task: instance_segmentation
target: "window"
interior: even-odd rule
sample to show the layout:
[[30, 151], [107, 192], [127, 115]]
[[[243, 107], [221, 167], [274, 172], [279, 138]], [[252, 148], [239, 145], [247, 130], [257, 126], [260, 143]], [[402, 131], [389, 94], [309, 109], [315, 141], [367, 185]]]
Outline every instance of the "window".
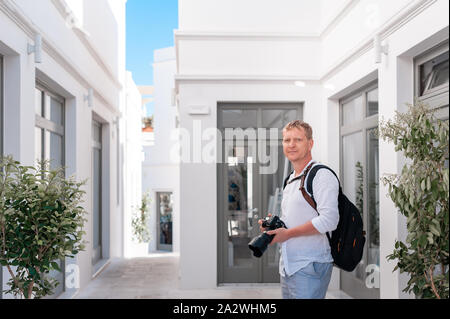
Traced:
[[[379, 289], [368, 289], [365, 284], [366, 276], [366, 266], [371, 265], [379, 265], [380, 254], [379, 248], [379, 152], [377, 132], [378, 124], [378, 90], [377, 83], [373, 83], [340, 101], [341, 121], [340, 133], [341, 143], [341, 182], [343, 191], [359, 210], [362, 215], [366, 234], [366, 242], [364, 255], [362, 260], [353, 273], [341, 273], [341, 289], [350, 295], [357, 298], [367, 297], [372, 298], [379, 298]], [[357, 290], [359, 295], [354, 295]]]
[[64, 99], [52, 94], [41, 86], [37, 86], [35, 90], [35, 124], [35, 157], [37, 161], [46, 160], [50, 160], [50, 166], [52, 169], [64, 166]]
[[158, 235], [157, 250], [163, 250], [172, 251], [172, 224], [173, 202], [173, 193], [161, 193], [157, 192], [157, 207], [158, 211], [157, 213], [157, 217], [159, 221], [158, 231]]
[[[416, 98], [428, 104], [433, 108], [438, 109], [436, 114], [439, 119], [449, 121], [449, 45], [448, 41], [415, 58], [415, 82], [416, 80], [415, 94]], [[445, 162], [445, 167], [448, 168], [449, 162], [449, 158]]]
[[448, 41], [426, 52], [415, 59], [415, 96], [421, 101], [425, 102], [433, 108], [437, 109], [437, 116], [442, 119], [448, 119], [449, 105], [449, 50]]
[[[52, 93], [42, 85], [37, 84], [35, 90], [35, 157], [36, 161], [49, 160], [51, 169], [59, 168], [64, 166], [64, 135], [65, 131], [64, 126], [64, 99]], [[54, 270], [50, 272], [49, 277], [57, 279], [60, 283], [49, 298], [54, 298], [61, 294], [64, 290], [64, 270], [65, 260], [57, 261], [62, 271], [61, 272]]]

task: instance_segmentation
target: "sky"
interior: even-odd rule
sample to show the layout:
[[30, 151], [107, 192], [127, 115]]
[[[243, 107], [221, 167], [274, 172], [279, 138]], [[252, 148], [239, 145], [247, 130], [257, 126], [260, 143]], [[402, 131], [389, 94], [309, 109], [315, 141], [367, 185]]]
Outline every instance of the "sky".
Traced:
[[[126, 6], [126, 66], [127, 70], [132, 72], [134, 81], [138, 85], [153, 85], [153, 74], [154, 50], [174, 46], [173, 33], [178, 27], [178, 0], [128, 0]], [[153, 103], [147, 104], [147, 115], [153, 114]]]

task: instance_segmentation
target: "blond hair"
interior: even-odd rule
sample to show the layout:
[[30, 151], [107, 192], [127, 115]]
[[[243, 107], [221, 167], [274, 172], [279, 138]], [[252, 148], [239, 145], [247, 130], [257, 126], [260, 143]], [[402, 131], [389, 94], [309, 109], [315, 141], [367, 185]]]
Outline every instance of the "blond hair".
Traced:
[[303, 129], [308, 140], [311, 140], [313, 137], [313, 131], [311, 126], [307, 123], [300, 120], [294, 120], [289, 123], [284, 127], [283, 131], [287, 131], [295, 128], [300, 129], [302, 128]]

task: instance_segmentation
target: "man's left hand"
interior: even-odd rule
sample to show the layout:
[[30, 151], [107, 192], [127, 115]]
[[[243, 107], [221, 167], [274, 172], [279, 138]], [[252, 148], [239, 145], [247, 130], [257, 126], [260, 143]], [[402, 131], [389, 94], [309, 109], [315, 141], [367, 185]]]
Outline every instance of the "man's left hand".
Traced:
[[278, 228], [278, 229], [270, 231], [267, 232], [268, 235], [275, 235], [275, 236], [272, 241], [271, 244], [280, 243], [282, 243], [290, 239], [288, 229], [284, 228]]

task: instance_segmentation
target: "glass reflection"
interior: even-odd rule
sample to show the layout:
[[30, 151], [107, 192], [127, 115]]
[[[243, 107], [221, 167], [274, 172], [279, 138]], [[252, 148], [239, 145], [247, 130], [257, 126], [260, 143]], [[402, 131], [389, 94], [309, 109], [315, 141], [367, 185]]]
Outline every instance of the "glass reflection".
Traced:
[[378, 88], [367, 93], [367, 106], [366, 115], [367, 117], [378, 114], [379, 105], [378, 100]]
[[228, 240], [228, 267], [253, 267], [251, 251], [248, 248], [248, 244], [253, 235], [253, 213], [257, 211], [253, 209], [253, 187], [254, 167], [255, 161], [248, 151], [248, 146], [235, 146], [229, 149], [227, 167], [227, 186], [228, 218], [227, 222]]
[[173, 202], [173, 198], [172, 193], [159, 194], [160, 226], [160, 236], [159, 240], [161, 245], [172, 245], [172, 222]]
[[[284, 156], [281, 141], [279, 141], [278, 150], [278, 163], [283, 165], [277, 165], [277, 171], [273, 174], [260, 175], [262, 179], [263, 190], [262, 194], [265, 205], [264, 206], [264, 210], [261, 217], [265, 217], [266, 213], [269, 213], [273, 215], [281, 216], [281, 204], [283, 192], [283, 188], [284, 175], [288, 174], [286, 164], [288, 161]], [[278, 267], [280, 254], [279, 249], [279, 245], [270, 245], [265, 253], [268, 257], [267, 262], [269, 267]], [[267, 149], [269, 149], [268, 145]]]
[[[364, 157], [363, 146], [363, 136], [362, 131], [343, 137], [342, 146], [343, 144], [343, 191], [351, 202], [354, 202], [362, 215], [364, 211], [364, 184], [363, 182], [364, 176], [363, 155]], [[356, 277], [362, 280], [365, 278], [365, 268], [364, 257], [353, 272]]]
[[369, 217], [368, 230], [369, 231], [368, 264], [376, 264], [379, 266], [379, 193], [379, 154], [378, 139], [376, 133], [378, 129], [372, 129], [367, 131], [367, 136], [368, 152], [367, 156], [368, 160], [368, 214]]
[[449, 82], [449, 65], [448, 52], [447, 52], [425, 63], [420, 66], [420, 91], [421, 95], [427, 94], [427, 91]]
[[360, 96], [356, 98], [344, 104], [343, 103], [342, 112], [342, 117], [343, 115], [342, 121], [343, 121], [342, 125], [347, 126], [345, 125], [350, 125], [355, 124], [361, 121], [364, 117], [363, 113], [364, 111], [363, 98], [364, 97]]

